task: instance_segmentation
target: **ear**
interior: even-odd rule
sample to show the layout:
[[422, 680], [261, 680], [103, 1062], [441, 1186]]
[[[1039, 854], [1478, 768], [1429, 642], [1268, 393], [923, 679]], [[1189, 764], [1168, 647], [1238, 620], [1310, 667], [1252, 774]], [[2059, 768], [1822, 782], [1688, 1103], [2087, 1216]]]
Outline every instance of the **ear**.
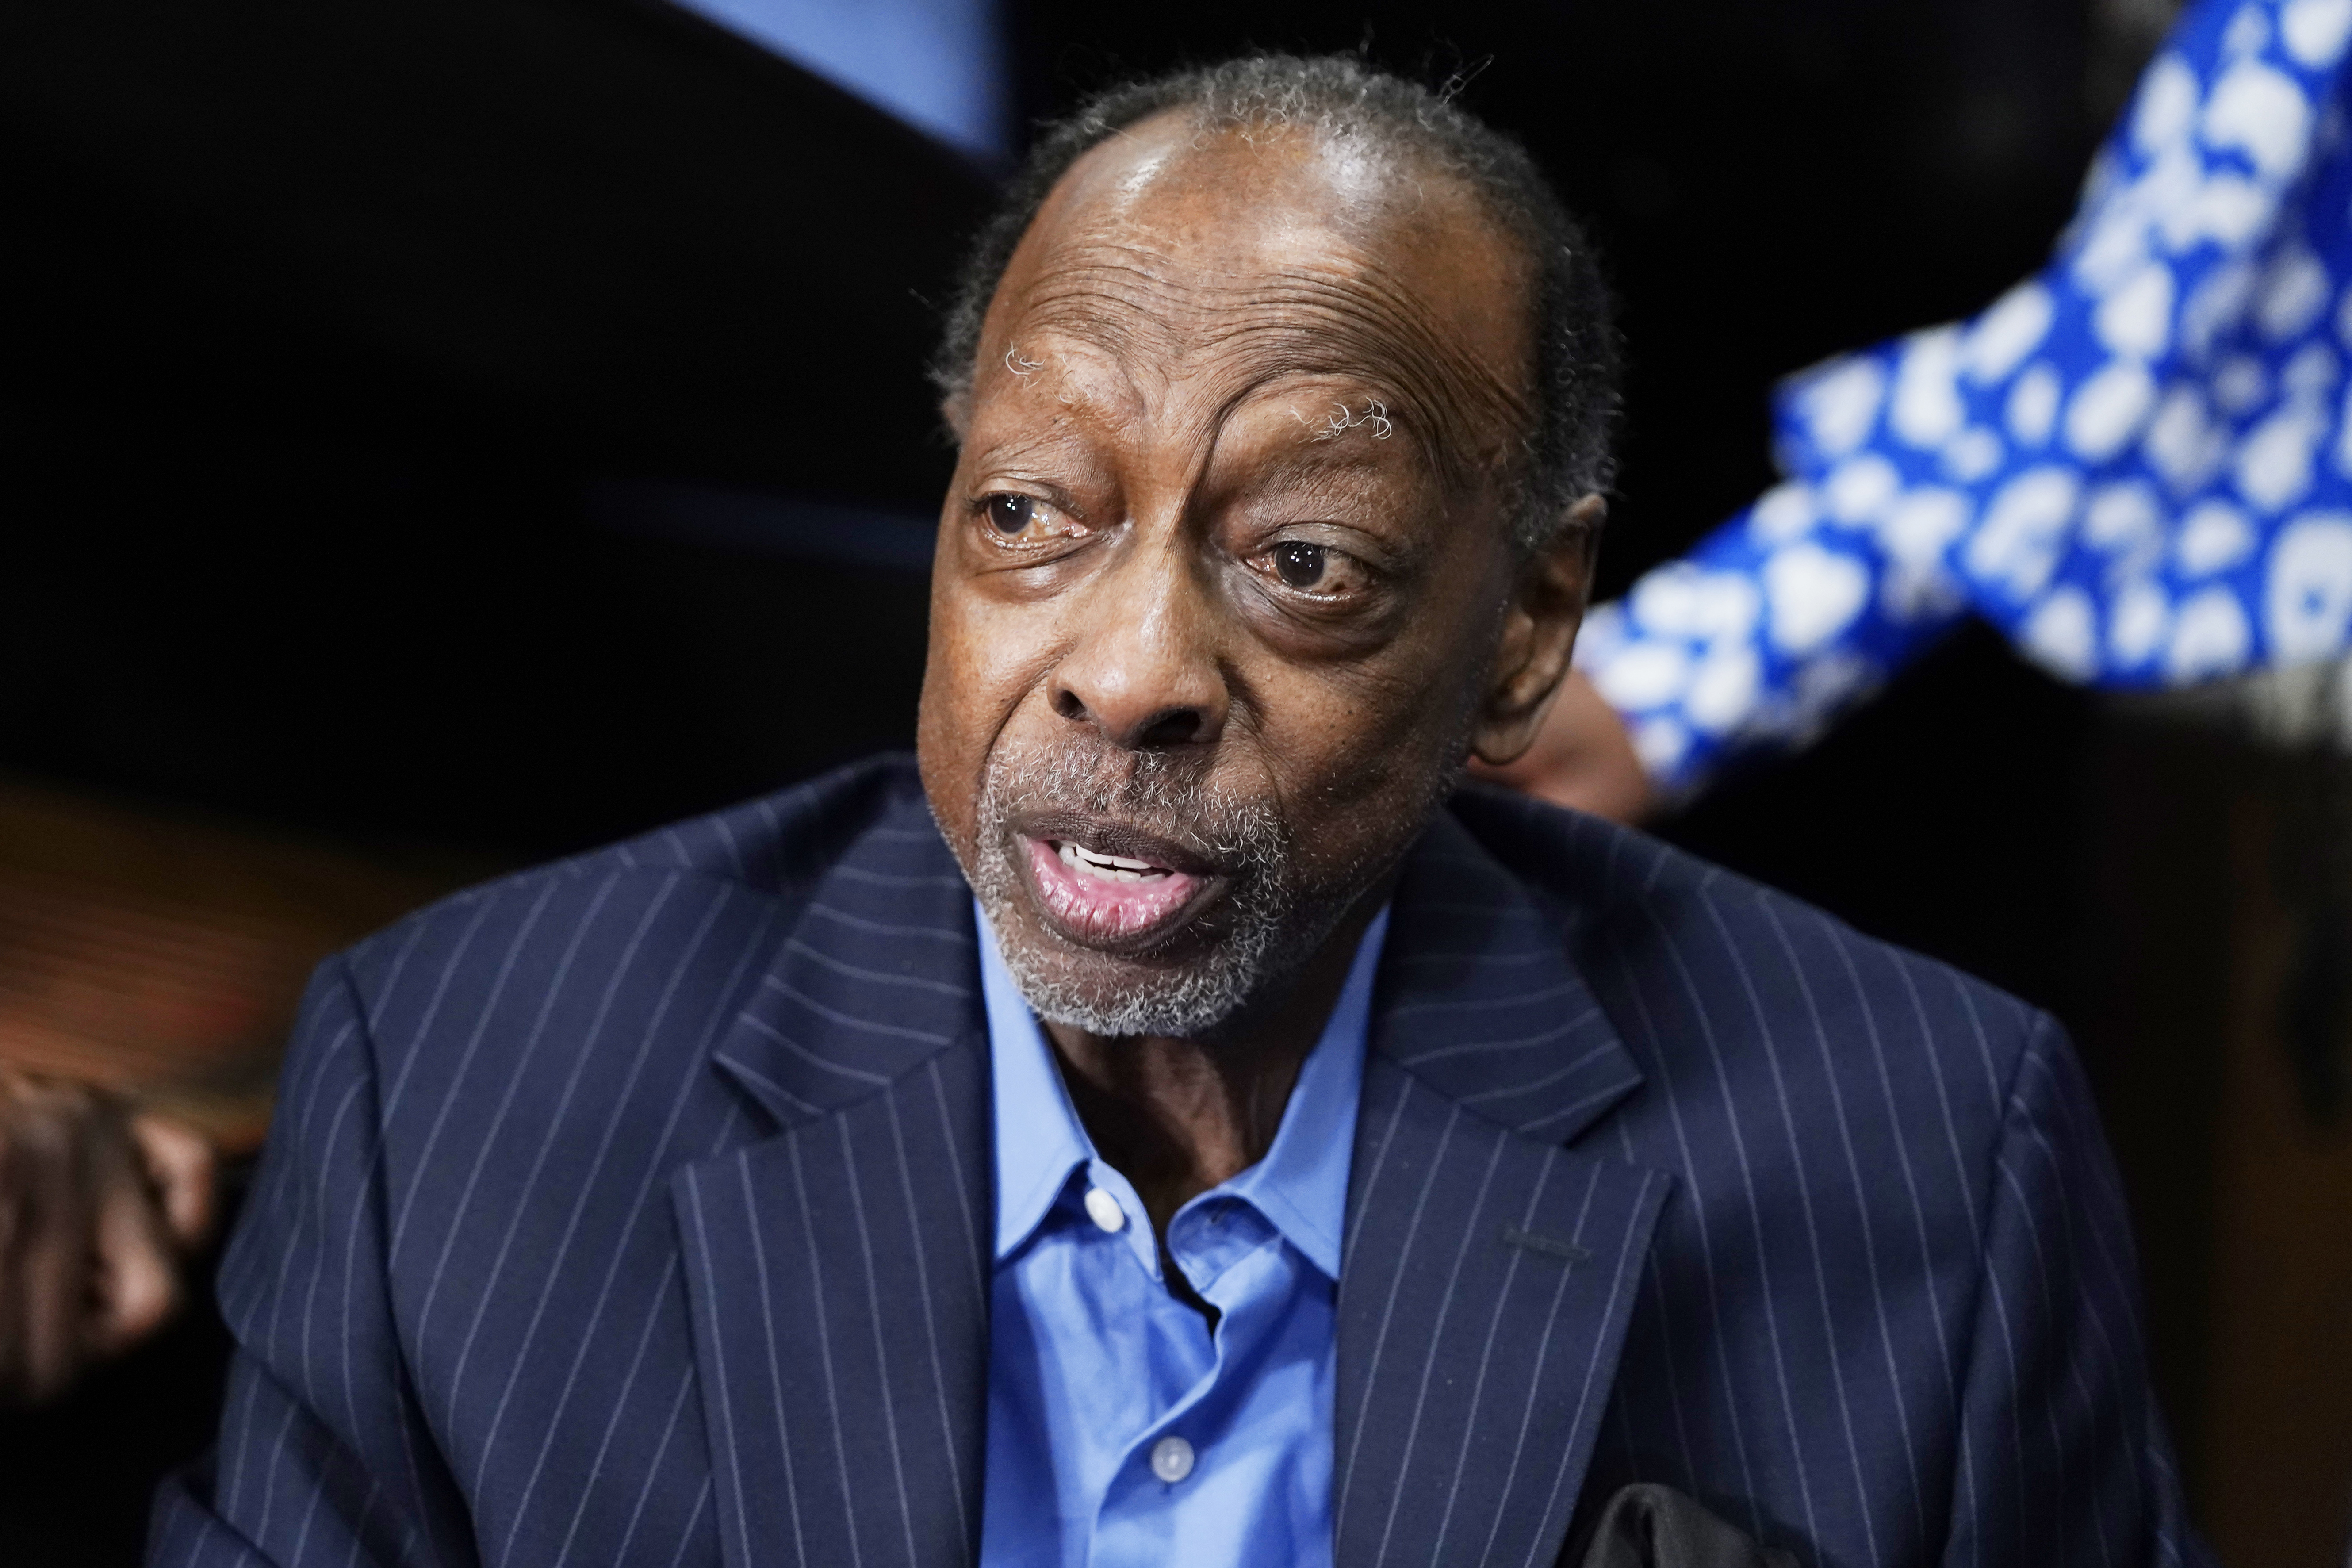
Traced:
[[1550, 542], [1520, 564], [1471, 745], [1472, 753], [1481, 761], [1498, 767], [1517, 759], [1530, 746], [1570, 666], [1574, 641], [1588, 601], [1606, 506], [1605, 498], [1594, 492], [1570, 505]]

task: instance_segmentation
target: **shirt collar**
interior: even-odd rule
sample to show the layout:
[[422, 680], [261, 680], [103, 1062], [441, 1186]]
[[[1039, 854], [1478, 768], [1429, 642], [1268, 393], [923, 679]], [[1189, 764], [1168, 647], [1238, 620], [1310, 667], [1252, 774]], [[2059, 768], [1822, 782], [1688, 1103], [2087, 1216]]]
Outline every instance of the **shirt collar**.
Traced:
[[[1268, 1154], [1214, 1191], [1247, 1200], [1328, 1278], [1337, 1279], [1374, 975], [1390, 920], [1385, 905], [1368, 925], [1323, 1032], [1304, 1062]], [[978, 907], [982, 987], [991, 1047], [996, 1202], [996, 1261], [1003, 1262], [1038, 1227], [1067, 1184], [1074, 1168], [1092, 1163], [1097, 1155], [1070, 1100], [1051, 1048], [997, 949], [992, 928]]]
[[984, 1004], [990, 1037], [996, 1202], [995, 1260], [1002, 1262], [1036, 1228], [1067, 1181], [1072, 1167], [1091, 1163], [1094, 1152], [1034, 1016], [1003, 961], [991, 926], [975, 900]]

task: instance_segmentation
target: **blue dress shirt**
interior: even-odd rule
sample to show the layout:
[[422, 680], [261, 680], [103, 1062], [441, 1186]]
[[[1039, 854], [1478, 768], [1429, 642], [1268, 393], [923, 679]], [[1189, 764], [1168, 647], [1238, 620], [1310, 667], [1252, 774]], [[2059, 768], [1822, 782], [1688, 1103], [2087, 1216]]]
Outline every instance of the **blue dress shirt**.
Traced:
[[1368, 928], [1324, 1032], [1304, 1063], [1271, 1148], [1261, 1162], [1186, 1204], [1171, 1221], [1168, 1248], [1197, 1292], [1221, 1313], [1215, 1329], [1166, 1289], [1151, 1224], [1129, 1181], [1097, 1156], [1074, 1110], [1049, 1047], [981, 920], [982, 981], [991, 1037], [996, 1195], [982, 1568], [1123, 1568], [1185, 1563], [1324, 1568], [1331, 1563], [1335, 1293], [1372, 982], [1389, 917], [1384, 908]]

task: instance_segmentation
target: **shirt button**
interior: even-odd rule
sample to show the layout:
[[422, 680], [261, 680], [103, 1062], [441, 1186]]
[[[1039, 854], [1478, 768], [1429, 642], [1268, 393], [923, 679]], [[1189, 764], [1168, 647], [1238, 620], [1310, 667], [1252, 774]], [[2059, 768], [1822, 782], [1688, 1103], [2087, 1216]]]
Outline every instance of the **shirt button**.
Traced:
[[1099, 1187], [1089, 1187], [1083, 1203], [1089, 1216], [1098, 1228], [1107, 1233], [1116, 1233], [1124, 1227], [1126, 1215], [1116, 1197], [1107, 1190]]
[[1192, 1473], [1195, 1464], [1195, 1450], [1187, 1440], [1180, 1436], [1169, 1436], [1159, 1440], [1150, 1450], [1149, 1464], [1154, 1475], [1163, 1482], [1171, 1485], [1181, 1482]]

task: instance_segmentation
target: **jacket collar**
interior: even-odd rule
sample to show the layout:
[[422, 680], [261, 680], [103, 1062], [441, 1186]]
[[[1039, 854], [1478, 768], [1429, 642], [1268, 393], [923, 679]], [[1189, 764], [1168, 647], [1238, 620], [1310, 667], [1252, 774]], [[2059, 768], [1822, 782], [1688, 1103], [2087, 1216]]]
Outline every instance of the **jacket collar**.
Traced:
[[793, 925], [714, 1054], [714, 1066], [773, 1120], [772, 1134], [681, 1170], [670, 1184], [694, 1324], [694, 1347], [724, 1561], [731, 1567], [969, 1563], [977, 1560], [985, 1436], [990, 1194], [986, 1055], [969, 893], [910, 773], [814, 881]]
[[857, 834], [816, 881], [792, 928], [714, 1054], [715, 1064], [783, 1128], [793, 1128], [871, 1097], [944, 1050], [984, 1041], [975, 928], [968, 886], [915, 786], [894, 796], [875, 822]]
[[1549, 906], [1447, 814], [1442, 814], [1409, 859], [1397, 892], [1359, 1121], [1338, 1319], [1333, 1511], [1336, 1568], [1552, 1561], [1559, 1557], [1611, 1390], [1637, 1279], [1671, 1178], [1572, 1146], [1580, 1135], [1642, 1082], [1640, 1073], [1566, 949], [1569, 911]]
[[1442, 1096], [1487, 1121], [1543, 1143], [1566, 1145], [1642, 1082], [1642, 1076], [1591, 986], [1568, 955], [1563, 932], [1570, 917], [1511, 872], [1448, 812], [1441, 814], [1408, 858], [1398, 889], [1370, 1047]]

